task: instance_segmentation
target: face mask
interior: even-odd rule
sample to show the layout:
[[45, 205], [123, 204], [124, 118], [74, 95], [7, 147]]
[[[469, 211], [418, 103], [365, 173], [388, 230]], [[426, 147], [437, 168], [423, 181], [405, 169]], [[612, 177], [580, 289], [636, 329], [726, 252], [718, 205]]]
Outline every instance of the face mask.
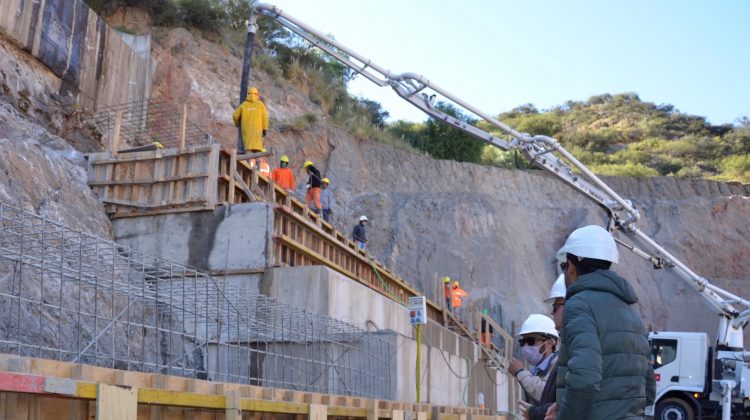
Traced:
[[541, 363], [543, 356], [540, 352], [541, 345], [531, 346], [532, 345], [527, 345], [522, 347], [523, 354], [525, 359], [530, 365], [535, 366], [539, 365]]

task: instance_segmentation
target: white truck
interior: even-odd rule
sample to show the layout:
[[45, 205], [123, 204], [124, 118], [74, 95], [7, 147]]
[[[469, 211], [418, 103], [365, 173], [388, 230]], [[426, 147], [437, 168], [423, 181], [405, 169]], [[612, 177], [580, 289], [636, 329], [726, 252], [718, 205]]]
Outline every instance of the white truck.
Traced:
[[[323, 33], [309, 26], [273, 5], [255, 4], [248, 22], [248, 30], [239, 100], [244, 98], [247, 86], [257, 19], [260, 15], [268, 16], [380, 87], [389, 86], [402, 98], [431, 116], [502, 150], [519, 150], [534, 165], [549, 172], [599, 205], [610, 216], [608, 230], [621, 232], [628, 240], [616, 239], [618, 243], [651, 263], [656, 268], [670, 268], [699, 292], [720, 317], [716, 346], [710, 346], [706, 334], [685, 332], [655, 332], [650, 334], [652, 357], [657, 383], [657, 404], [646, 409], [660, 419], [690, 419], [707, 417], [720, 411], [722, 420], [750, 416], [750, 352], [743, 350], [743, 330], [750, 317], [750, 302], [712, 284], [705, 278], [695, 273], [644, 233], [637, 226], [640, 215], [633, 204], [620, 196], [572, 155], [556, 140], [547, 136], [521, 133], [438, 86], [421, 75], [410, 73], [395, 74], [376, 64]], [[483, 119], [503, 133], [501, 137], [446, 114], [435, 107], [438, 98]]]

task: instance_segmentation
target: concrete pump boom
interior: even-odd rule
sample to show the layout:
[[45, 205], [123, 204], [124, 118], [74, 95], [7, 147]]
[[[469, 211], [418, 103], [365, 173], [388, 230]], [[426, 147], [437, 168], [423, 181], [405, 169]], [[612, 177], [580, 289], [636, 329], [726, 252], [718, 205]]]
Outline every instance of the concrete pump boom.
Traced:
[[[284, 12], [273, 5], [262, 3], [255, 6], [250, 17], [240, 96], [241, 101], [246, 91], [254, 36], [257, 29], [256, 19], [260, 15], [268, 16], [364, 77], [381, 87], [389, 86], [402, 98], [432, 117], [448, 124], [502, 150], [520, 150], [532, 164], [549, 172], [602, 207], [610, 217], [610, 230], [619, 229], [630, 239], [633, 245], [617, 240], [624, 247], [652, 263], [655, 268], [668, 267], [673, 269], [705, 298], [706, 302], [721, 316], [717, 339], [718, 347], [730, 349], [741, 349], [743, 345], [743, 329], [750, 317], [750, 302], [712, 284], [705, 278], [697, 274], [635, 226], [641, 215], [629, 200], [624, 199], [579, 161], [557, 141], [551, 137], [521, 133], [438, 86], [421, 75], [410, 73], [395, 74], [362, 56], [337, 41]], [[438, 95], [465, 110], [483, 119], [508, 136], [508, 141], [475, 126], [444, 113], [435, 107]], [[580, 172], [575, 173], [567, 161]]]

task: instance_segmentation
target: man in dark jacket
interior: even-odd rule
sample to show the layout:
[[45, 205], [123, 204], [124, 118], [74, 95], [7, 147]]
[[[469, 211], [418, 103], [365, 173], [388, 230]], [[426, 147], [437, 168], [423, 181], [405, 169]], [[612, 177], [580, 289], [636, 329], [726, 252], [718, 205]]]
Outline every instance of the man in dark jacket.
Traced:
[[352, 234], [352, 240], [355, 241], [360, 249], [365, 249], [367, 241], [366, 234], [366, 226], [368, 222], [368, 218], [364, 215], [359, 217], [359, 222], [354, 228]]
[[645, 407], [654, 403], [656, 386], [649, 359], [649, 346], [644, 323], [633, 305], [638, 302], [635, 292], [625, 279], [609, 269], [612, 263], [618, 263], [619, 256], [614, 240], [608, 231], [598, 226], [591, 225], [578, 229], [571, 234], [557, 255], [565, 276], [567, 289], [557, 375], [557, 401], [556, 412], [558, 420], [612, 419], [643, 419]]
[[315, 212], [318, 213], [322, 212], [321, 196], [322, 178], [319, 170], [314, 165], [312, 161], [306, 161], [304, 164], [305, 171], [309, 174], [308, 187], [305, 200], [308, 207]]

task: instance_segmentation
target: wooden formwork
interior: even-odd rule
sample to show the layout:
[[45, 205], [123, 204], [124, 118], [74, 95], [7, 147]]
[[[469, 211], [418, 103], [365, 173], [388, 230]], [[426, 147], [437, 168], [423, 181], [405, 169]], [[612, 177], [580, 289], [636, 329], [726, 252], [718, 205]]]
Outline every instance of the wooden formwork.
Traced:
[[115, 217], [122, 217], [202, 210], [213, 210], [217, 203], [217, 184], [219, 145], [209, 145], [183, 149], [168, 149], [131, 153], [114, 154], [110, 152], [89, 154], [88, 183], [103, 202], [108, 212]]
[[472, 407], [447, 407], [324, 394], [308, 393], [246, 385], [211, 382], [164, 375], [134, 372], [47, 360], [0, 355], [0, 418], [24, 420], [91, 419], [127, 420], [148, 419], [230, 419], [234, 420], [276, 418], [300, 419], [355, 418], [378, 419], [382, 418], [399, 419], [505, 419], [505, 416], [490, 415], [489, 410]]

